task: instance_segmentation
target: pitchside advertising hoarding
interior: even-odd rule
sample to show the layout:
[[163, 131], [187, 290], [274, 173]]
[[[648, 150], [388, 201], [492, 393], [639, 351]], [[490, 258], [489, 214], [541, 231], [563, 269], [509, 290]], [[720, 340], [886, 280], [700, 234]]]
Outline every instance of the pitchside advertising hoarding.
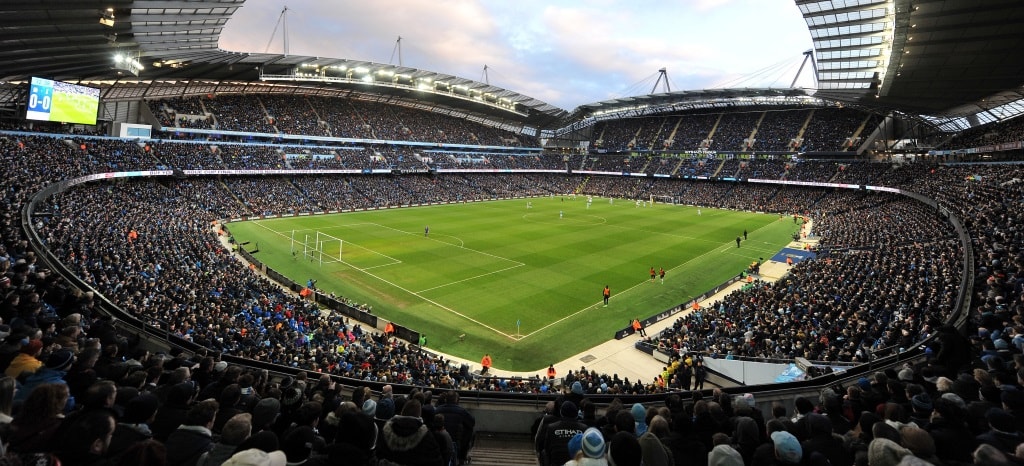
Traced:
[[95, 125], [97, 118], [100, 90], [94, 88], [41, 78], [32, 77], [28, 97], [26, 119], [67, 123]]

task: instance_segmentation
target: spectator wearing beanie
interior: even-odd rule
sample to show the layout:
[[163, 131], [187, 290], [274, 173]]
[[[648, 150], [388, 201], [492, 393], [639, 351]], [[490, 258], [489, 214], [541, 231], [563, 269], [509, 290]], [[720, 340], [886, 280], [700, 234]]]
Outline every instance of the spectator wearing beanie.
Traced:
[[234, 416], [227, 421], [222, 428], [220, 438], [213, 446], [210, 451], [203, 454], [197, 462], [195, 466], [219, 466], [232, 457], [236, 450], [244, 441], [250, 437], [252, 429], [252, 415], [248, 413], [241, 413]]
[[935, 456], [936, 448], [933, 438], [923, 429], [911, 426], [906, 426], [900, 429], [901, 445], [909, 450], [916, 457], [927, 461], [933, 464], [941, 464], [941, 461]]
[[[770, 465], [776, 462], [775, 446], [771, 440], [771, 435], [776, 432], [788, 432], [787, 428], [783, 421], [784, 417], [780, 418], [776, 417], [766, 422], [766, 429], [769, 441], [760, 444], [755, 450], [751, 460], [750, 464], [763, 465]], [[799, 446], [799, 439], [797, 443]]]
[[976, 441], [965, 422], [965, 412], [954, 402], [943, 397], [933, 400], [933, 414], [927, 430], [935, 440], [937, 456], [947, 461], [957, 461], [967, 463], [971, 462], [971, 452], [975, 447]]
[[911, 397], [911, 403], [912, 411], [910, 417], [910, 421], [919, 427], [927, 429], [933, 408], [931, 397], [927, 393], [923, 392]]
[[[608, 445], [608, 452], [607, 456], [609, 466], [640, 466], [642, 463], [642, 450], [636, 436], [629, 432], [618, 432], [612, 438]], [[721, 447], [725, 447], [731, 450], [737, 463], [713, 463], [714, 451], [708, 456], [708, 466], [714, 466], [717, 464], [723, 466], [743, 466], [742, 457], [730, 445], [718, 445]]]
[[[708, 466], [744, 466], [742, 455], [734, 448], [728, 444], [718, 444], [708, 453]], [[613, 442], [611, 450], [613, 453], [615, 450], [615, 445]], [[621, 466], [617, 460], [614, 464]], [[632, 464], [639, 466], [639, 462]]]
[[570, 401], [564, 401], [560, 407], [558, 420], [543, 427], [545, 432], [538, 432], [537, 443], [537, 451], [539, 451], [539, 459], [542, 466], [555, 466], [564, 464], [571, 459], [568, 450], [568, 442], [575, 434], [584, 432], [588, 426], [577, 420], [578, 408]]
[[185, 422], [196, 393], [195, 387], [189, 382], [181, 382], [171, 387], [167, 394], [167, 402], [160, 407], [154, 420], [150, 425], [154, 438], [164, 442], [172, 432]]
[[[34, 388], [43, 384], [62, 384], [66, 385], [64, 378], [74, 361], [74, 355], [70, 350], [64, 349], [60, 349], [49, 355], [46, 359], [46, 364], [26, 377], [15, 398], [16, 401], [23, 401]], [[74, 400], [73, 396], [70, 400]]]
[[313, 454], [316, 434], [310, 426], [299, 426], [286, 433], [281, 442], [281, 450], [285, 453], [288, 465], [302, 465], [306, 463]]
[[379, 436], [376, 426], [371, 419], [361, 413], [355, 405], [346, 401], [338, 411], [337, 418], [337, 427], [334, 438], [334, 443], [327, 447], [328, 457], [337, 456], [337, 452], [356, 453], [353, 457], [365, 458], [369, 461], [375, 459], [375, 452]]
[[135, 444], [152, 438], [152, 433], [149, 424], [153, 420], [158, 409], [158, 399], [150, 393], [143, 393], [128, 401], [125, 406], [123, 415], [115, 428], [108, 450], [108, 456], [117, 457], [130, 448]]
[[568, 452], [570, 459], [565, 465], [573, 464], [576, 459], [582, 455], [581, 451], [582, 449], [582, 441], [583, 433], [577, 433], [569, 440], [568, 445]]
[[968, 408], [968, 418], [971, 422], [970, 427], [972, 431], [979, 435], [987, 431], [989, 427], [985, 417], [989, 410], [993, 408], [1001, 408], [1001, 390], [997, 387], [993, 385], [983, 385], [979, 390], [980, 400], [969, 403]]
[[845, 451], [842, 438], [833, 433], [832, 423], [826, 416], [815, 413], [811, 413], [806, 416], [808, 431], [808, 438], [801, 445], [803, 451], [820, 453], [830, 461], [832, 466], [852, 466], [852, 457]]
[[241, 398], [241, 390], [239, 384], [230, 384], [223, 389], [219, 395], [218, 400], [220, 408], [218, 411], [212, 430], [214, 434], [220, 434], [223, 427], [229, 419], [242, 412], [237, 406]]
[[795, 465], [800, 464], [803, 459], [803, 451], [799, 442], [793, 435], [783, 430], [774, 432], [770, 436], [774, 451], [775, 458], [780, 465]]
[[985, 417], [989, 427], [988, 431], [976, 437], [977, 443], [991, 445], [996, 448], [1005, 453], [1014, 454], [1018, 445], [1024, 442], [1024, 435], [1017, 430], [1013, 415], [1002, 409], [998, 408], [992, 408], [987, 412]]
[[583, 386], [581, 382], [577, 380], [572, 383], [570, 387], [570, 392], [565, 396], [566, 400], [572, 401], [578, 408], [585, 397], [585, 394]]
[[897, 466], [903, 457], [912, 455], [908, 449], [902, 447], [894, 441], [883, 438], [876, 438], [869, 444], [868, 451], [868, 464], [871, 466]]
[[252, 426], [253, 433], [271, 429], [280, 414], [280, 401], [275, 398], [268, 397], [258, 401], [253, 411]]
[[[303, 427], [307, 427], [315, 433], [323, 410], [322, 405], [319, 401], [306, 401], [292, 415], [293, 422], [281, 435], [282, 441], [288, 437], [291, 431]], [[313, 451], [321, 454], [326, 443], [324, 438], [319, 435], [314, 435], [312, 442]], [[286, 454], [289, 452], [285, 449]]]
[[646, 409], [641, 403], [634, 403], [630, 409], [630, 413], [633, 417], [634, 421], [634, 432], [638, 437], [647, 431], [646, 416]]
[[606, 455], [607, 446], [603, 436], [598, 428], [591, 427], [579, 435], [580, 453], [567, 463], [566, 466], [607, 466], [608, 462]]
[[43, 362], [38, 358], [42, 350], [43, 346], [42, 341], [37, 339], [27, 340], [5, 370], [6, 375], [17, 379], [24, 373], [30, 374], [34, 373], [43, 366]]

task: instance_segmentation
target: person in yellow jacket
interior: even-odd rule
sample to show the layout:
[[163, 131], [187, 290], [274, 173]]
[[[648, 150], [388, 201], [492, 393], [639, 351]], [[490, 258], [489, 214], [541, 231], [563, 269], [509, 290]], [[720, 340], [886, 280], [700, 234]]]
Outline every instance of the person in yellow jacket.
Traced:
[[6, 375], [16, 379], [24, 373], [34, 374], [43, 365], [42, 361], [38, 359], [43, 347], [41, 340], [33, 339], [23, 346], [20, 351], [13, 359], [8, 367], [5, 371]]

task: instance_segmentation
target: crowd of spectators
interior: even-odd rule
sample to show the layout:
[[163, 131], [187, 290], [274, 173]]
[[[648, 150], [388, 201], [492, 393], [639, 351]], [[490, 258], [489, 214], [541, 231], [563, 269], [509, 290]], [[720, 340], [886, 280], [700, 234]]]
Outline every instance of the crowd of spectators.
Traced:
[[260, 133], [275, 134], [279, 132], [272, 122], [272, 118], [267, 113], [260, 100], [251, 96], [227, 94], [226, 95], [208, 96], [202, 98], [203, 106], [213, 114], [216, 121], [217, 129], [232, 131], [242, 131]]
[[687, 151], [707, 149], [705, 142], [708, 136], [720, 117], [720, 114], [697, 114], [682, 117], [677, 125], [671, 138], [673, 142], [670, 149]]
[[724, 113], [717, 124], [708, 149], [718, 151], [739, 151], [748, 150], [752, 148], [748, 140], [763, 112], [750, 112], [741, 113]]
[[[799, 355], [818, 360], [866, 360], [876, 348], [906, 348], [930, 335], [939, 336], [929, 362], [896, 375], [879, 373], [838, 395], [823, 394], [818, 407], [802, 402], [792, 431], [809, 462], [825, 448], [812, 446], [853, 429], [848, 449], [827, 458], [835, 464], [848, 464], [859, 455], [912, 455], [931, 461], [971, 461], [971, 451], [980, 444], [978, 464], [996, 464], [1019, 445], [1023, 405], [1020, 355], [1024, 345], [1021, 238], [1023, 194], [1020, 166], [936, 166], [924, 162], [902, 166], [878, 165], [871, 173], [875, 184], [893, 184], [930, 196], [965, 219], [977, 252], [968, 340], [942, 325], [956, 296], [963, 254], [950, 229], [933, 211], [894, 195], [783, 188], [743, 196], [744, 202], [763, 203], [768, 211], [789, 211], [795, 204], [814, 219], [828, 255], [796, 265], [784, 281], [750, 287], [680, 321], [676, 333], [652, 337], [672, 350], [769, 357]], [[237, 384], [256, 418], [255, 394], [295, 408], [277, 437], [283, 446], [298, 445], [288, 460], [331, 453], [293, 435], [307, 420], [346, 416], [328, 404], [341, 402], [330, 387], [300, 394], [267, 384], [266, 377], [218, 364], [214, 358], [155, 357], [132, 347], [95, 308], [95, 297], [68, 286], [59, 276], [41, 266], [20, 232], [20, 210], [28, 197], [54, 181], [159, 161], [180, 167], [217, 165], [211, 151], [186, 154], [185, 144], [154, 147], [132, 158], [133, 145], [30, 136], [0, 139], [9, 170], [3, 180], [3, 241], [0, 259], [5, 366], [9, 377], [22, 377], [19, 411], [13, 412], [8, 447], [18, 455], [56, 455], [68, 464], [91, 464], [103, 458], [134, 465], [157, 449], [180, 465], [203, 447], [188, 439], [199, 433], [213, 446], [212, 430], [223, 406], [239, 407], [228, 385], [215, 385], [216, 372], [238, 372]], [[108, 299], [141, 320], [211, 350], [352, 379], [446, 389], [544, 391], [542, 382], [471, 377], [445, 360], [316, 308], [249, 270], [221, 245], [209, 224], [230, 208], [282, 212], [312, 205], [301, 184], [327, 182], [311, 176], [298, 181], [279, 177], [225, 179], [226, 190], [213, 180], [103, 182], [79, 187], [48, 199], [36, 229], [54, 255]], [[594, 177], [587, 182], [569, 175], [456, 175], [436, 177], [353, 176], [341, 181], [365, 201], [384, 206], [434, 198], [500, 196], [523, 187], [562, 194], [573, 188], [603, 196], [643, 197], [654, 194], [679, 195], [684, 203], [723, 207], [741, 186], [732, 183]], [[739, 403], [756, 406], [750, 398], [712, 403], [672, 405], [684, 414], [671, 413], [668, 435], [708, 437], [709, 456], [754, 453], [769, 441], [766, 433], [752, 435]], [[616, 383], [613, 377], [588, 374], [585, 392], [606, 386], [611, 393], [646, 393], [667, 390], [657, 380]], [[133, 431], [149, 430], [157, 442], [128, 441], [124, 451], [109, 451], [121, 425]], [[837, 174], [834, 164], [798, 163], [825, 169], [808, 178], [826, 182]], [[665, 434], [654, 418], [634, 421], [634, 426]], [[793, 447], [789, 439], [772, 437], [774, 449]], [[817, 408], [830, 423], [827, 428], [813, 412]], [[303, 411], [307, 398], [322, 405]], [[416, 419], [415, 404], [402, 414]], [[733, 438], [714, 441], [716, 431]], [[606, 438], [614, 450], [618, 434]], [[269, 433], [257, 444], [270, 446]], [[454, 185], [456, 194], [440, 192]], [[77, 441], [48, 442], [53, 437]]]
[[196, 128], [211, 129], [216, 121], [216, 129], [257, 133], [320, 136], [347, 138], [461, 144], [507, 147], [538, 147], [539, 141], [534, 137], [434, 112], [385, 103], [345, 98], [268, 94], [242, 95], [225, 94], [216, 96], [184, 97], [146, 101], [151, 110], [165, 128]]
[[627, 119], [621, 119], [597, 124], [594, 129], [594, 136], [593, 147], [599, 149], [613, 152], [637, 149], [645, 149], [636, 145], [638, 135], [647, 123], [655, 121], [654, 119], [629, 118]]
[[965, 130], [937, 147], [944, 150], [974, 148], [998, 144], [1024, 141], [1024, 118], [1014, 118], [1008, 120], [1000, 121]]
[[[856, 110], [844, 108], [840, 109], [816, 109], [814, 115], [803, 134], [800, 149], [805, 152], [812, 151], [843, 151], [849, 149], [845, 144], [848, 138], [853, 137], [858, 128], [868, 121], [877, 121], [877, 117], [871, 116]], [[865, 128], [874, 128], [869, 123]]]
[[754, 143], [751, 148], [758, 151], [790, 151], [795, 148], [791, 142], [796, 136], [807, 120], [809, 111], [803, 110], [789, 110], [787, 111], [774, 111], [766, 112], [764, 117], [758, 125]]
[[[604, 151], [658, 151], [662, 150], [677, 151], [713, 150], [722, 151], [741, 151], [745, 150], [785, 152], [808, 151], [840, 151], [850, 149], [843, 144], [871, 117], [862, 112], [846, 109], [821, 108], [812, 110], [800, 109], [787, 109], [767, 111], [757, 108], [731, 110], [724, 113], [701, 113], [678, 116], [658, 116], [642, 118], [627, 118], [596, 123], [590, 146]], [[753, 144], [746, 144], [753, 133]], [[803, 128], [803, 137], [798, 139]], [[794, 140], [801, 143], [793, 145]]]
[[276, 128], [282, 133], [298, 135], [325, 136], [329, 135], [326, 129], [326, 125], [321, 125], [321, 118], [305, 96], [290, 96], [265, 94], [257, 97], [263, 105]]
[[159, 121], [161, 126], [165, 128], [188, 128], [213, 129], [213, 119], [203, 108], [198, 97], [175, 97], [158, 100], [147, 100], [146, 102], [151, 112]]

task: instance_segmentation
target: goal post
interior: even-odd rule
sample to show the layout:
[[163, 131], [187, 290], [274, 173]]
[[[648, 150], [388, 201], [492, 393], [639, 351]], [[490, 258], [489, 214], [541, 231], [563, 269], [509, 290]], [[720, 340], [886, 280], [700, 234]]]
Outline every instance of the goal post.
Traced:
[[652, 204], [655, 203], [661, 203], [665, 204], [674, 205], [678, 204], [678, 198], [674, 196], [658, 195], [651, 195], [651, 200]]
[[343, 241], [342, 239], [329, 234], [318, 231], [316, 233], [316, 244], [321, 257], [321, 264], [324, 262], [337, 262], [342, 260], [343, 246]]
[[318, 231], [303, 234], [303, 238], [301, 242], [297, 241], [295, 233], [293, 230], [292, 239], [292, 253], [293, 257], [297, 257], [299, 248], [301, 247], [303, 260], [307, 260], [311, 262], [318, 262], [321, 266], [325, 263], [339, 262], [342, 260], [343, 246], [343, 239]]

